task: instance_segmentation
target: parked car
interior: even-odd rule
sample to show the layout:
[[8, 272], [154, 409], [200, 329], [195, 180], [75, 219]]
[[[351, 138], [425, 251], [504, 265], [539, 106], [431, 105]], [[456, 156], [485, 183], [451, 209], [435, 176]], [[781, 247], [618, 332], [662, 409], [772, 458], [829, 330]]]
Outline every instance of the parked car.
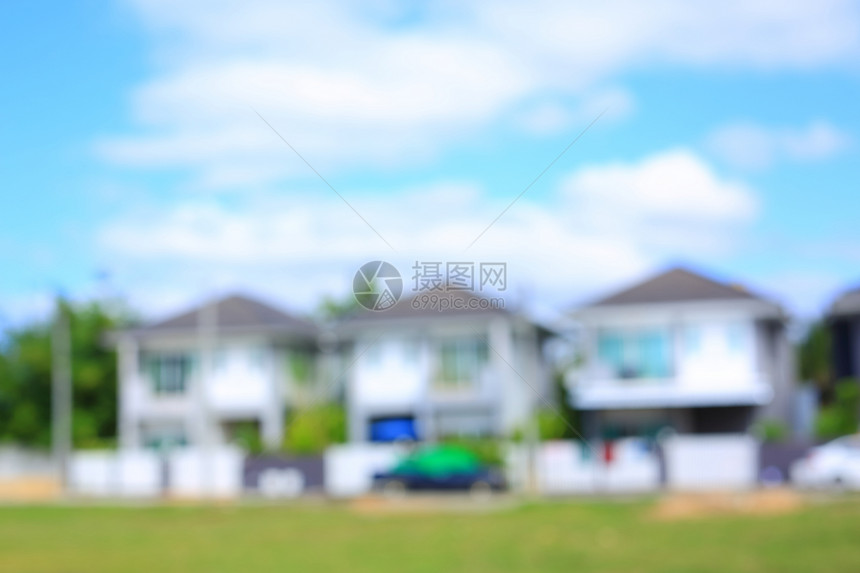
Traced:
[[799, 486], [815, 488], [828, 487], [843, 489], [860, 489], [860, 434], [842, 437], [817, 447], [812, 448], [804, 458], [795, 462], [791, 467], [790, 473], [792, 482]]
[[505, 488], [505, 481], [503, 475], [495, 469], [484, 464], [471, 452], [461, 447], [450, 445], [439, 445], [422, 447], [400, 461], [391, 471], [376, 473], [374, 477], [374, 487], [389, 496], [398, 496], [409, 490], [455, 490], [468, 491], [474, 495], [486, 495]]

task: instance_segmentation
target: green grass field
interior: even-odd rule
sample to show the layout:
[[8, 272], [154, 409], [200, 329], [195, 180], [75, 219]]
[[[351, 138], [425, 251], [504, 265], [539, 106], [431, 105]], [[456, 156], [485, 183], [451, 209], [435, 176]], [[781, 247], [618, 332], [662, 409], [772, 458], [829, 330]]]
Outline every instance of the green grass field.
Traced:
[[330, 571], [462, 571], [470, 573], [516, 571], [696, 572], [823, 571], [831, 573], [860, 571], [860, 501], [847, 497], [779, 516], [719, 516], [673, 521], [655, 520], [650, 502], [549, 502], [482, 512], [434, 513], [361, 513], [339, 505], [146, 507], [9, 506], [0, 508], [0, 573], [44, 572], [144, 572], [148, 573]]

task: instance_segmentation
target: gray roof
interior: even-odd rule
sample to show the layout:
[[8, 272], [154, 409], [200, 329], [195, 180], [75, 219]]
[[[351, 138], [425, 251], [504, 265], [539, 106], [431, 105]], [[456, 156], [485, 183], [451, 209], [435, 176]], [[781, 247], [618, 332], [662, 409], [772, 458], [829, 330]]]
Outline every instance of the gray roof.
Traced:
[[697, 273], [682, 267], [676, 267], [663, 272], [644, 281], [593, 302], [586, 306], [592, 307], [694, 301], [735, 300], [765, 300], [760, 296], [739, 285], [724, 283]]
[[215, 308], [215, 323], [219, 331], [270, 332], [308, 336], [314, 336], [318, 330], [313, 323], [288, 314], [270, 305], [244, 295], [235, 294], [199, 306], [169, 318], [143, 326], [134, 332], [138, 334], [172, 333], [197, 330], [202, 310]]
[[860, 287], [858, 287], [847, 291], [838, 296], [831, 306], [829, 314], [834, 316], [839, 315], [860, 314]]

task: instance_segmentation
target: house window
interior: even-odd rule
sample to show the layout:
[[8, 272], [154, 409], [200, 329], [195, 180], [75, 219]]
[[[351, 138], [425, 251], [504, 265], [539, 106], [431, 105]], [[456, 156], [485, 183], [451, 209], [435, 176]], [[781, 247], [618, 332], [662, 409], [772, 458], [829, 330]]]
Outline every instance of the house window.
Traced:
[[663, 378], [671, 376], [670, 335], [668, 329], [642, 329], [640, 330], [604, 330], [598, 334], [598, 357], [601, 363], [611, 369], [615, 378]]
[[184, 353], [164, 353], [162, 354], [152, 354], [144, 355], [142, 361], [143, 369], [153, 388], [154, 393], [171, 395], [182, 394], [186, 392], [192, 369], [192, 356]]
[[179, 426], [167, 426], [163, 427], [145, 428], [143, 431], [143, 444], [145, 448], [154, 450], [163, 451], [184, 447], [188, 445], [188, 441], [186, 433], [183, 427]]
[[434, 425], [437, 435], [443, 438], [479, 438], [493, 435], [494, 429], [492, 412], [486, 411], [475, 411], [457, 412], [444, 411], [435, 413], [434, 420]]
[[486, 340], [473, 338], [462, 338], [444, 341], [440, 344], [439, 369], [436, 382], [438, 386], [446, 388], [462, 388], [474, 386], [477, 382], [488, 361], [488, 346]]

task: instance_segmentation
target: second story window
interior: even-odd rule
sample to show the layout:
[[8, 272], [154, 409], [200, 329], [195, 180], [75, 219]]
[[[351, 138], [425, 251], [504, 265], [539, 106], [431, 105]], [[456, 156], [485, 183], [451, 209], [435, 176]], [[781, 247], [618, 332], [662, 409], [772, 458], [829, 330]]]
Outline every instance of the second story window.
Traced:
[[444, 341], [440, 344], [439, 369], [436, 379], [437, 387], [453, 389], [471, 387], [477, 384], [478, 380], [488, 361], [488, 346], [486, 340], [475, 338], [458, 338]]
[[672, 374], [669, 330], [657, 328], [649, 329], [625, 330], [606, 329], [598, 333], [598, 360], [602, 366], [609, 369], [613, 377], [630, 379], [641, 378], [667, 378]]
[[154, 393], [161, 395], [178, 395], [186, 392], [191, 374], [192, 366], [192, 358], [190, 354], [184, 353], [155, 353], [151, 354], [145, 354], [142, 358], [143, 371], [152, 387]]

